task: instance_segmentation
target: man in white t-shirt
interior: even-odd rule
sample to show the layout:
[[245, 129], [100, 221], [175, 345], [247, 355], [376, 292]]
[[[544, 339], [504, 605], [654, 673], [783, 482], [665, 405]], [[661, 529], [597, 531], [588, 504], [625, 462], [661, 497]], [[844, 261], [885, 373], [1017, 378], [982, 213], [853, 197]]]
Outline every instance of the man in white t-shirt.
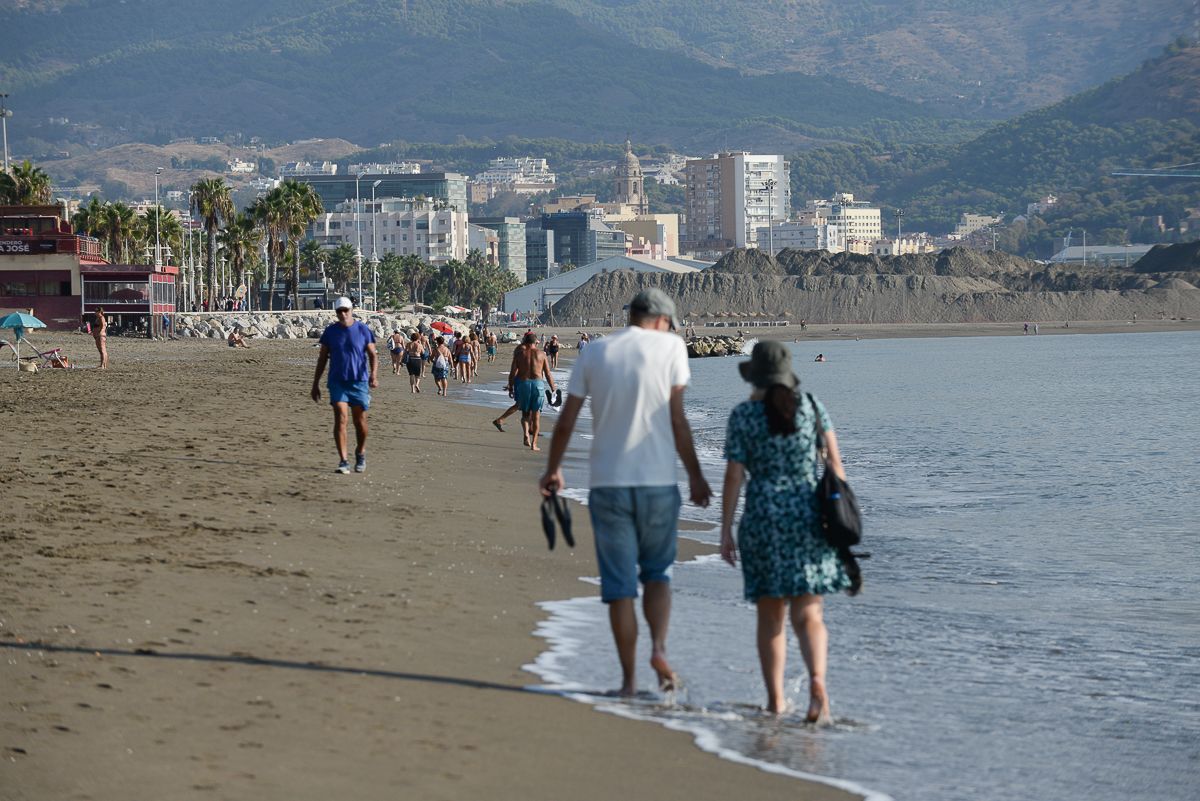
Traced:
[[691, 502], [706, 507], [712, 494], [701, 472], [683, 407], [683, 395], [690, 377], [685, 344], [672, 330], [677, 327], [674, 303], [658, 288], [640, 291], [629, 305], [629, 327], [588, 344], [580, 353], [572, 369], [568, 395], [553, 434], [546, 471], [538, 485], [546, 496], [564, 487], [561, 464], [576, 421], [585, 399], [590, 398], [594, 430], [590, 456], [589, 511], [594, 532], [603, 601], [609, 605], [610, 622], [623, 674], [622, 696], [636, 694], [635, 663], [638, 626], [635, 605], [640, 581], [644, 589], [643, 611], [652, 637], [651, 663], [663, 691], [674, 689], [678, 681], [666, 658], [666, 639], [671, 606], [670, 569], [675, 559], [678, 516], [681, 503], [675, 472], [677, 453], [688, 473]]

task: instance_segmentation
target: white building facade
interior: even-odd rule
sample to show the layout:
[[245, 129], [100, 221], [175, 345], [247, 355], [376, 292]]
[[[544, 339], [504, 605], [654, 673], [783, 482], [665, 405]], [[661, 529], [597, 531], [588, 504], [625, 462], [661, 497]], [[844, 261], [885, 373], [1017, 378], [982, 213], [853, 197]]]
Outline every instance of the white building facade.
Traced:
[[775, 223], [770, 230], [763, 228], [758, 231], [757, 247], [765, 251], [773, 248], [773, 254], [786, 248], [796, 250], [823, 250], [834, 253], [845, 250], [845, 238], [837, 225], [823, 222], [810, 222], [798, 220], [791, 220]]
[[883, 237], [881, 209], [865, 201], [856, 201], [852, 193], [836, 193], [832, 199], [811, 200], [807, 202], [804, 217], [836, 226], [846, 240], [864, 240], [871, 243]]
[[493, 192], [507, 191], [529, 194], [543, 192], [553, 188], [556, 183], [556, 174], [551, 172], [546, 159], [527, 157], [500, 157], [490, 161], [487, 170], [475, 176], [473, 183], [488, 185]]
[[406, 199], [380, 198], [373, 202], [368, 199], [359, 202], [356, 216], [354, 200], [337, 204], [334, 212], [322, 214], [311, 224], [309, 237], [319, 242], [323, 247], [334, 248], [344, 243], [362, 251], [365, 260], [376, 254], [381, 258], [390, 252], [401, 256], [416, 255], [437, 267], [453, 259], [465, 260], [470, 244], [468, 213], [447, 208], [435, 209], [431, 203]]

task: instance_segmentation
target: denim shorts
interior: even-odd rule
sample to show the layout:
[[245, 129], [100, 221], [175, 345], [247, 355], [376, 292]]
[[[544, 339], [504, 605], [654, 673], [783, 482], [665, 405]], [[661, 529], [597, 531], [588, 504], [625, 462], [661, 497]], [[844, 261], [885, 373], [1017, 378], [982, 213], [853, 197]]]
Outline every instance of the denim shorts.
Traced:
[[361, 381], [343, 381], [329, 377], [327, 385], [331, 404], [344, 403], [367, 410], [369, 406], [371, 397], [369, 390], [369, 382], [365, 380]]
[[677, 485], [631, 487], [598, 487], [590, 490], [588, 503], [601, 579], [601, 597], [604, 602], [637, 597], [639, 580], [643, 583], [653, 581], [670, 582], [671, 566], [676, 558], [677, 525], [681, 504], [681, 497]]

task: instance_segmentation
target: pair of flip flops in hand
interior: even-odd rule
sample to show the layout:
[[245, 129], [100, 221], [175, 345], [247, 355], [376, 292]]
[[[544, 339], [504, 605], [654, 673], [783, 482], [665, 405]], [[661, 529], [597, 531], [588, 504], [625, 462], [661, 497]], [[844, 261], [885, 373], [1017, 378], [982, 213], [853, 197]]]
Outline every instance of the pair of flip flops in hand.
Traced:
[[549, 496], [545, 497], [541, 505], [541, 515], [543, 528], [550, 550], [554, 549], [556, 541], [556, 520], [562, 531], [562, 535], [568, 546], [574, 548], [575, 542], [571, 527], [571, 517], [566, 498], [559, 496], [556, 492], [552, 492]]
[[562, 396], [561, 389], [557, 389], [553, 393], [550, 389], [546, 389], [545, 392], [547, 399], [547, 403], [554, 408], [560, 407], [562, 403]]

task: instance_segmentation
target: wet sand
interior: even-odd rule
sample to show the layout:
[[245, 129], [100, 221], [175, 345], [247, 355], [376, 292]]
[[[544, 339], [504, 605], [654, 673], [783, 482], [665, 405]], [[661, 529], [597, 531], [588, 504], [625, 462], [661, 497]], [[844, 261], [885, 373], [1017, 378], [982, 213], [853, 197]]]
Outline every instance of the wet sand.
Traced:
[[[545, 457], [520, 448], [519, 425], [502, 435], [490, 427], [491, 410], [442, 401], [428, 377], [418, 397], [383, 364], [372, 410], [367, 474], [336, 476], [328, 406], [307, 397], [316, 353], [310, 341], [255, 342], [247, 352], [210, 340], [161, 343], [111, 338], [112, 370], [45, 371], [35, 375], [0, 368], [0, 499], [0, 798], [10, 801], [53, 799], [382, 799], [847, 798], [843, 792], [716, 759], [696, 748], [687, 736], [524, 689], [536, 679], [522, 669], [545, 645], [531, 634], [541, 614], [534, 602], [596, 592], [577, 577], [595, 574], [586, 514], [575, 514], [578, 549], [546, 551], [534, 487]], [[86, 369], [98, 362], [89, 337], [38, 333], [35, 342], [53, 342]], [[504, 348], [493, 372], [508, 365]], [[684, 544], [683, 559], [700, 546]]]

